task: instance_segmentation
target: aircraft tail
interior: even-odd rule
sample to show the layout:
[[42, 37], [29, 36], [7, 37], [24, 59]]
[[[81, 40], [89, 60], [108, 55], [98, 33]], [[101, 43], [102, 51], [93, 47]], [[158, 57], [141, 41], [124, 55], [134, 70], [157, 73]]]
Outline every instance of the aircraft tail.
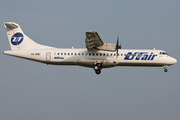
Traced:
[[54, 47], [44, 46], [46, 45], [41, 45], [35, 42], [23, 33], [22, 29], [20, 27], [17, 23], [10, 22], [6, 22], [4, 23], [6, 30], [10, 45], [12, 51], [17, 50], [23, 50], [38, 49], [45, 49], [52, 48]]

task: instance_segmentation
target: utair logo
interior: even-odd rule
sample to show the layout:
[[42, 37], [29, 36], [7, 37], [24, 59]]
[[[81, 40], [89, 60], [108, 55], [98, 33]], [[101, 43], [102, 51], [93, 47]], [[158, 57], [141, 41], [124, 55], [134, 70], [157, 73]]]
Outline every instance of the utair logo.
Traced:
[[153, 53], [152, 51], [150, 55], [148, 55], [148, 52], [134, 52], [134, 54], [131, 53], [133, 52], [128, 52], [124, 59], [125, 60], [134, 60], [132, 59], [139, 60], [153, 60], [157, 55], [158, 54], [153, 54]]
[[64, 59], [64, 57], [54, 57], [54, 59]]
[[23, 34], [21, 33], [17, 33], [13, 35], [11, 39], [11, 43], [14, 45], [18, 45], [22, 42], [24, 38], [23, 39]]

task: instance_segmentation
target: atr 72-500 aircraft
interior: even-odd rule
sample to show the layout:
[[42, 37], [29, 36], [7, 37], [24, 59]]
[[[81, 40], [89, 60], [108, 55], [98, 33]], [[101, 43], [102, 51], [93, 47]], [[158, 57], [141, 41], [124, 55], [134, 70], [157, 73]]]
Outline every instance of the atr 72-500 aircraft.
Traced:
[[4, 24], [6, 29], [11, 49], [10, 51], [4, 51], [4, 54], [22, 58], [39, 62], [47, 64], [58, 65], [77, 65], [85, 67], [89, 67], [94, 69], [96, 74], [100, 74], [102, 68], [108, 68], [118, 66], [143, 66], [160, 67], [164, 67], [164, 71], [167, 72], [167, 67], [176, 63], [178, 61], [174, 58], [169, 56], [165, 51], [161, 50], [156, 50], [155, 48], [151, 50], [137, 49], [121, 49], [121, 45], [119, 45], [118, 38], [117, 39], [117, 44], [104, 43], [101, 39], [96, 31], [90, 31], [86, 32], [86, 37], [85, 41], [86, 45], [86, 49], [74, 49], [73, 47], [70, 49], [61, 49], [53, 47], [38, 44], [25, 35], [18, 24], [11, 22], [5, 22]]

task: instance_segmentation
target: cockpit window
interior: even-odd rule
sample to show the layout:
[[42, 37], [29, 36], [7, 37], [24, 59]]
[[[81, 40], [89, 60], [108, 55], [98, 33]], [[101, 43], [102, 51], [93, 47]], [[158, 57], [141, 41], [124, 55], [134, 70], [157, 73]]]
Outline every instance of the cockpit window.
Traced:
[[163, 55], [169, 55], [165, 52], [161, 52], [158, 54]]

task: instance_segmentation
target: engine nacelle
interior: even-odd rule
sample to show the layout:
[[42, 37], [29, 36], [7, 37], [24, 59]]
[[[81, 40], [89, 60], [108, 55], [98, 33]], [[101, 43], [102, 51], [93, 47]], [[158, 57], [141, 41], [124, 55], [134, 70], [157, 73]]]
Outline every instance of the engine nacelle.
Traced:
[[110, 51], [114, 52], [116, 49], [116, 44], [106, 43], [105, 43], [101, 46], [97, 47], [97, 49], [106, 51]]

